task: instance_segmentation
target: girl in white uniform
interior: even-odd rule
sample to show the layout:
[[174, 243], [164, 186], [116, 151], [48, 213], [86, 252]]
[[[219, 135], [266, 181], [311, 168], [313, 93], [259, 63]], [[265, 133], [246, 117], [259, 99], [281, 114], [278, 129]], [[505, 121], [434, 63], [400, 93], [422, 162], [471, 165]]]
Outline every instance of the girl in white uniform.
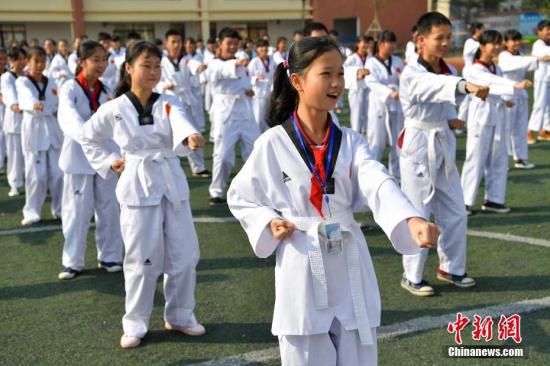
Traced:
[[23, 219], [21, 224], [25, 226], [37, 223], [41, 218], [41, 211], [45, 201], [48, 184], [52, 198], [51, 203], [51, 214], [54, 219], [61, 219], [61, 204], [63, 185], [63, 173], [58, 165], [63, 136], [56, 117], [58, 106], [57, 88], [53, 80], [43, 76], [46, 63], [46, 53], [43, 48], [37, 46], [30, 49], [27, 58], [29, 71], [27, 75], [18, 78], [16, 82], [16, 90], [20, 108], [23, 112], [21, 132], [22, 147], [25, 163], [25, 185], [26, 201], [23, 210]]
[[[1, 89], [0, 90], [0, 171], [3, 171], [5, 162], [6, 154], [6, 144], [5, 135], [3, 131], [3, 124], [5, 112], [5, 103], [4, 105]], [[0, 48], [0, 77], [8, 71], [8, 59], [7, 52], [4, 48]]]
[[366, 67], [370, 72], [365, 80], [370, 90], [369, 97], [369, 121], [367, 139], [375, 160], [381, 161], [386, 145], [390, 146], [388, 169], [391, 175], [399, 179], [400, 175], [399, 168], [399, 160], [396, 143], [398, 135], [403, 127], [404, 116], [399, 99], [399, 79], [404, 67], [403, 61], [398, 57], [393, 55], [397, 40], [395, 34], [390, 31], [383, 31], [379, 36], [375, 52], [375, 56], [367, 60]]
[[[510, 143], [511, 151], [507, 151], [513, 155], [515, 167], [521, 169], [531, 169], [535, 166], [528, 162], [528, 148], [527, 143], [529, 111], [528, 104], [528, 95], [526, 91], [522, 90], [507, 100], [513, 103], [513, 107], [507, 108], [506, 131], [506, 141]], [[502, 71], [504, 77], [515, 82], [519, 82], [525, 79], [526, 72], [536, 69], [537, 65], [537, 57], [533, 56], [525, 56], [520, 53], [520, 46], [523, 37], [519, 31], [515, 30], [507, 30], [504, 35], [505, 50], [499, 54], [498, 61], [498, 65]]]
[[233, 181], [228, 192], [228, 203], [233, 214], [241, 223], [257, 256], [264, 258], [276, 253], [275, 281], [276, 293], [272, 332], [279, 337], [282, 365], [349, 366], [375, 365], [377, 361], [376, 329], [380, 324], [380, 298], [372, 263], [363, 234], [352, 213], [371, 208], [375, 218], [399, 252], [416, 253], [420, 248], [433, 245], [437, 240], [437, 227], [425, 221], [404, 196], [382, 165], [372, 159], [366, 141], [352, 129], [336, 127], [329, 114], [344, 89], [343, 57], [337, 45], [327, 37], [307, 37], [292, 46], [289, 52], [288, 67], [280, 63], [275, 72], [273, 98], [269, 115], [270, 129], [259, 138], [250, 157]]
[[478, 84], [488, 85], [490, 89], [490, 96], [485, 101], [475, 97], [471, 98], [467, 123], [468, 133], [466, 152], [466, 158], [463, 168], [461, 181], [466, 206], [474, 206], [482, 177], [485, 181], [485, 199], [481, 209], [485, 211], [505, 213], [511, 210], [505, 206], [506, 185], [508, 166], [508, 160], [505, 129], [506, 107], [513, 107], [513, 102], [504, 100], [514, 97], [515, 89], [521, 90], [531, 86], [531, 82], [526, 80], [519, 82], [503, 78], [500, 66], [494, 64], [492, 60], [498, 56], [502, 42], [502, 36], [498, 31], [488, 30], [483, 33], [480, 38], [480, 46], [475, 55], [474, 63], [464, 68], [463, 75], [467, 81]]
[[348, 97], [350, 112], [350, 119], [351, 129], [365, 136], [366, 137], [368, 125], [369, 95], [369, 90], [365, 82], [365, 78], [369, 72], [365, 65], [368, 57], [368, 49], [369, 41], [372, 41], [372, 37], [364, 36], [360, 36], [356, 42], [356, 52], [347, 58], [344, 64], [345, 82], [345, 86], [348, 90]]
[[[58, 276], [61, 280], [71, 279], [84, 268], [87, 236], [91, 219], [95, 212], [97, 256], [99, 268], [104, 268], [109, 272], [119, 272], [122, 268], [122, 257], [123, 251], [119, 220], [119, 206], [116, 200], [115, 192], [117, 177], [114, 172], [110, 172], [105, 179], [95, 172], [87, 160], [79, 143], [82, 125], [96, 112], [100, 105], [105, 103], [111, 94], [99, 80], [106, 66], [106, 54], [102, 45], [97, 42], [89, 40], [80, 44], [77, 52], [79, 65], [76, 78], [65, 83], [60, 91], [59, 110], [59, 124], [65, 136], [60, 158], [59, 165], [64, 172], [62, 223], [65, 240], [63, 250], [62, 262], [64, 269]], [[119, 150], [113, 141], [107, 141], [104, 147], [112, 154], [119, 154]]]
[[[534, 42], [532, 49], [532, 55], [539, 58], [539, 62], [534, 77], [534, 100], [533, 107], [529, 123], [529, 143], [533, 144], [538, 140], [545, 141], [550, 141], [550, 20], [541, 20], [537, 26], [538, 40]], [[533, 133], [538, 132], [537, 139], [535, 139]]]
[[276, 65], [283, 62], [287, 59], [287, 48], [288, 42], [286, 38], [287, 37], [279, 37], [276, 42], [276, 49], [272, 56], [274, 61]]
[[[189, 190], [185, 176], [177, 157], [203, 145], [204, 141], [190, 122], [180, 101], [173, 95], [152, 93], [161, 76], [160, 62], [162, 55], [156, 46], [148, 42], [136, 41], [128, 48], [123, 66], [124, 73], [116, 92], [117, 98], [101, 106], [88, 122], [84, 124], [82, 132], [82, 147], [89, 162], [102, 178], [107, 178], [111, 169], [121, 174], [116, 189], [116, 195], [121, 208], [121, 227], [125, 248], [124, 271], [126, 295], [126, 313], [122, 319], [124, 332], [120, 343], [122, 348], [130, 348], [138, 346], [148, 330], [158, 275], [164, 274], [164, 293], [166, 301], [164, 314], [165, 328], [196, 336], [206, 333], [204, 327], [198, 323], [193, 313], [195, 305], [196, 266], [199, 258], [199, 248], [189, 205]], [[120, 147], [122, 155], [113, 153], [105, 146], [111, 139]]]
[[254, 92], [253, 103], [253, 110], [257, 125], [262, 133], [268, 129], [266, 120], [268, 108], [272, 90], [274, 71], [277, 65], [272, 57], [268, 53], [269, 43], [265, 40], [260, 40], [256, 46], [257, 57], [253, 58], [248, 65], [248, 72], [251, 79], [252, 87]]
[[[463, 53], [464, 67], [472, 64], [474, 60], [474, 56], [479, 46], [479, 38], [484, 31], [484, 27], [483, 23], [478, 22], [470, 23], [468, 27], [471, 33], [471, 37], [466, 40], [463, 47]], [[459, 107], [458, 118], [463, 121], [467, 122], [468, 112], [468, 107], [470, 103], [471, 97], [469, 94], [464, 97]]]
[[112, 38], [110, 34], [105, 32], [100, 32], [98, 35], [98, 41], [104, 48], [107, 54], [107, 64], [106, 68], [101, 77], [100, 80], [105, 86], [107, 90], [113, 93], [118, 82], [120, 74], [120, 70], [115, 58], [109, 51], [111, 44]]
[[10, 71], [3, 74], [0, 78], [1, 92], [6, 109], [4, 117], [3, 130], [6, 140], [7, 164], [7, 176], [10, 189], [8, 195], [11, 197], [19, 195], [19, 189], [24, 185], [24, 160], [21, 142], [21, 128], [23, 112], [20, 110], [16, 87], [16, 81], [23, 73], [26, 63], [26, 52], [21, 48], [11, 48], [8, 52], [8, 58], [10, 65]]

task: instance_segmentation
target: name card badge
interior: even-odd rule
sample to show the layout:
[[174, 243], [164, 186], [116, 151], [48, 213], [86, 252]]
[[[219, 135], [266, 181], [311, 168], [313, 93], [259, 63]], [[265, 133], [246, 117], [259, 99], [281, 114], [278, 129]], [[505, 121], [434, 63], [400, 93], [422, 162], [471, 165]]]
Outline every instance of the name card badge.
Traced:
[[339, 253], [343, 252], [342, 251], [342, 234], [341, 227], [339, 223], [324, 224], [325, 235], [327, 240], [327, 254]]

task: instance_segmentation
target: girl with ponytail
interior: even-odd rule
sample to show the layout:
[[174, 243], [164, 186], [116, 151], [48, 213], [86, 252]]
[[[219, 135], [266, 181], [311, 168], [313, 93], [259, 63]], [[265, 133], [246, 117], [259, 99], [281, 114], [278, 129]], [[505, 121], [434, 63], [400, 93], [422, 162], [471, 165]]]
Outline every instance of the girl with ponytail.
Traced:
[[517, 93], [532, 86], [529, 80], [516, 81], [504, 78], [501, 68], [494, 63], [500, 52], [503, 39], [501, 34], [494, 30], [487, 30], [482, 33], [479, 39], [479, 47], [475, 55], [473, 64], [465, 67], [463, 71], [463, 76], [468, 82], [489, 87], [489, 97], [485, 100], [475, 97], [471, 97], [468, 108], [468, 115], [467, 122], [468, 134], [466, 152], [466, 160], [463, 167], [461, 180], [465, 204], [469, 207], [475, 204], [481, 180], [485, 179], [485, 197], [481, 209], [485, 211], [500, 213], [506, 213], [511, 210], [505, 204], [508, 165], [507, 140], [506, 109], [514, 106], [514, 98]]
[[429, 223], [411, 205], [382, 165], [372, 159], [366, 142], [356, 131], [334, 125], [329, 113], [334, 107], [344, 88], [343, 58], [337, 45], [327, 37], [313, 38], [307, 37], [290, 47], [288, 61], [282, 63], [276, 68], [269, 117], [270, 128], [259, 137], [249, 158], [233, 181], [228, 192], [228, 204], [233, 214], [241, 223], [257, 256], [264, 258], [276, 253], [276, 296], [272, 332], [279, 337], [282, 365], [332, 365], [341, 364], [353, 366], [377, 364], [376, 329], [380, 324], [380, 300], [373, 267], [363, 234], [353, 218], [353, 212], [370, 209], [399, 252], [411, 254], [437, 243], [438, 227]]
[[[126, 59], [116, 92], [117, 98], [101, 106], [81, 130], [80, 136], [84, 152], [93, 169], [104, 179], [115, 172], [121, 174], [115, 191], [121, 208], [120, 225], [126, 253], [123, 264], [126, 293], [126, 312], [122, 320], [124, 333], [120, 342], [122, 348], [136, 348], [147, 333], [158, 276], [164, 273], [165, 305], [165, 328], [192, 336], [199, 336], [205, 333], [205, 329], [194, 316], [194, 293], [196, 282], [196, 267], [199, 257], [199, 249], [189, 203], [189, 188], [178, 158], [205, 145], [203, 138], [193, 126], [185, 109], [177, 97], [153, 92], [161, 76], [161, 53], [154, 44], [138, 40], [127, 50]], [[113, 152], [107, 148], [113, 141], [123, 153]]]

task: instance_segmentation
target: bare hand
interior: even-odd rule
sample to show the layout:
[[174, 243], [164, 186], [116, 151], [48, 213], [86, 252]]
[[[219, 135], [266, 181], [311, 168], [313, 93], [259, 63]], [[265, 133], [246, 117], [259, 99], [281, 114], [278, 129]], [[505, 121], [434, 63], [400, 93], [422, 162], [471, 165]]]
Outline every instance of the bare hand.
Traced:
[[206, 64], [202, 64], [198, 66], [197, 69], [197, 73], [201, 73], [205, 70], [207, 69], [207, 65]]
[[449, 127], [452, 129], [461, 129], [465, 127], [465, 121], [458, 119], [454, 119], [449, 121]]
[[550, 62], [550, 55], [546, 55], [538, 57], [538, 61], [545, 62]]
[[266, 77], [262, 74], [261, 73], [258, 77], [257, 75], [257, 79], [260, 80], [264, 80], [265, 78]]
[[532, 87], [532, 82], [528, 80], [524, 80], [520, 82], [519, 82], [514, 85], [514, 88], [519, 89], [526, 89]]
[[238, 66], [241, 66], [246, 67], [248, 64], [249, 60], [246, 58], [241, 58], [243, 59], [239, 59], [236, 61], [236, 65]]
[[437, 244], [439, 235], [439, 230], [438, 226], [423, 219], [419, 217], [412, 217], [406, 220], [413, 239], [420, 248], [431, 248]]
[[253, 97], [255, 94], [253, 90], [250, 89], [246, 91], [245, 94], [245, 95], [249, 97]]
[[282, 219], [273, 219], [269, 224], [270, 228], [275, 239], [280, 240], [284, 240], [290, 237], [293, 233], [295, 229], [295, 225], [289, 222]]
[[183, 141], [183, 144], [188, 146], [193, 151], [198, 149], [204, 146], [205, 142], [204, 139], [201, 134], [196, 133], [191, 135]]
[[169, 83], [165, 85], [164, 88], [166, 90], [172, 90], [174, 89], [174, 85], [171, 83]]
[[468, 82], [466, 84], [466, 90], [470, 93], [474, 94], [477, 97], [485, 101], [489, 94], [489, 87], [485, 86], [481, 86]]
[[119, 160], [115, 160], [111, 165], [111, 169], [117, 173], [120, 174], [122, 173], [125, 167], [125, 163], [124, 159], [117, 159]]
[[390, 93], [390, 97], [393, 99], [398, 100], [399, 98], [399, 92], [397, 91], [393, 91]]
[[505, 104], [507, 108], [511, 108], [515, 105], [513, 101], [505, 101]]
[[357, 70], [357, 79], [360, 80], [364, 79], [366, 76], [370, 74], [370, 71], [368, 69], [364, 68], [361, 68]]
[[35, 104], [34, 102], [33, 109], [41, 111], [45, 110], [44, 109], [44, 103], [40, 102], [36, 102]]
[[11, 106], [11, 110], [16, 113], [20, 113], [21, 111], [21, 109], [20, 109], [18, 104], [14, 104]]

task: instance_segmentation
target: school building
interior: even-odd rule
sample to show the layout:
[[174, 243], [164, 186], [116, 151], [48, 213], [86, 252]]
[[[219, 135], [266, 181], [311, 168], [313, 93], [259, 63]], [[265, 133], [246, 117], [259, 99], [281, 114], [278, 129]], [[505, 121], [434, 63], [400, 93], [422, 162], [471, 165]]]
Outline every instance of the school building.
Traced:
[[255, 40], [267, 32], [272, 38], [272, 42], [280, 35], [291, 37], [294, 31], [302, 28], [304, 23], [310, 21], [319, 21], [340, 32], [340, 40], [345, 43], [352, 43], [357, 35], [369, 32], [374, 33], [383, 29], [390, 29], [396, 32], [400, 45], [404, 45], [408, 39], [411, 27], [418, 16], [434, 6], [438, 10], [448, 14], [449, 0], [342, 0], [338, 1], [330, 0], [46, 0], [0, 0], [0, 46], [7, 46], [11, 40], [17, 40], [37, 38], [40, 42], [49, 37], [56, 39], [72, 39], [75, 35], [86, 34], [94, 38], [99, 32], [104, 31], [124, 37], [130, 31], [137, 31], [146, 39], [163, 38], [164, 32], [170, 28], [180, 29], [186, 36], [205, 39], [215, 35], [222, 27], [229, 26], [238, 29], [242, 36]]

